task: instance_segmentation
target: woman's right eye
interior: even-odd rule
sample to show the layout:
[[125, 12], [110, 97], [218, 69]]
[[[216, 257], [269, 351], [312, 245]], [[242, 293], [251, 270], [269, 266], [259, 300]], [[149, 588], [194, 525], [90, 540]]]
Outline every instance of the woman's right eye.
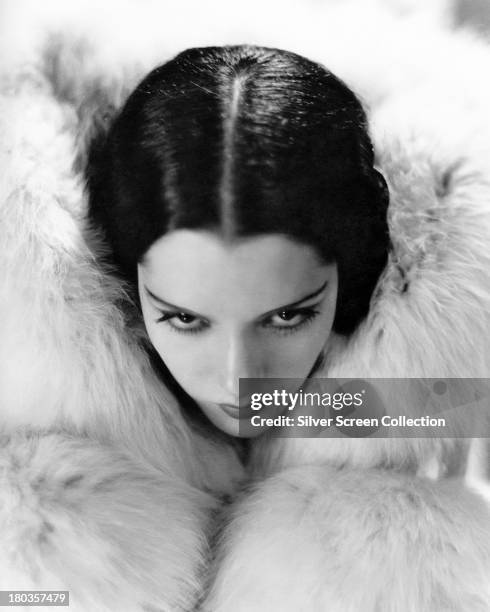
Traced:
[[162, 322], [166, 322], [171, 329], [186, 333], [202, 331], [207, 325], [197, 317], [184, 312], [163, 312], [162, 311], [162, 316], [156, 320], [157, 323]]

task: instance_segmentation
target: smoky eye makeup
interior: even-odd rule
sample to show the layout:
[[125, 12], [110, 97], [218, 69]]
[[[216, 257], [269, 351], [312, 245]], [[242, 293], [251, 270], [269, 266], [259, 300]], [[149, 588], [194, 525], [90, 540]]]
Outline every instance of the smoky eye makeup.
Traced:
[[197, 333], [210, 326], [204, 320], [184, 312], [169, 312], [159, 310], [161, 316], [154, 321], [157, 323], [166, 323], [170, 329], [178, 332], [189, 333]]
[[322, 312], [316, 307], [320, 304], [316, 304], [312, 306], [290, 309], [281, 309], [268, 317], [261, 323], [262, 327], [269, 329], [275, 333], [284, 334], [293, 333], [301, 329], [314, 321], [314, 319]]
[[[288, 334], [299, 331], [311, 323], [322, 312], [319, 307], [323, 300], [307, 306], [299, 306], [304, 302], [319, 296], [327, 286], [327, 281], [319, 289], [300, 300], [286, 306], [281, 307], [262, 316], [257, 323], [257, 327], [278, 334]], [[165, 324], [170, 330], [186, 334], [191, 333], [196, 334], [204, 331], [211, 327], [211, 323], [205, 318], [200, 316], [196, 313], [186, 311], [175, 306], [154, 295], [149, 289], [145, 287], [151, 305], [160, 315], [154, 322], [158, 324]], [[163, 309], [160, 304], [173, 308]]]
[[[282, 309], [260, 321], [258, 325], [262, 328], [274, 333], [283, 334], [293, 333], [305, 327], [315, 319], [321, 312], [313, 307], [305, 307], [287, 310]], [[164, 323], [173, 331], [184, 333], [199, 333], [204, 331], [210, 327], [210, 324], [203, 319], [184, 312], [172, 312], [159, 310], [161, 316], [154, 321], [157, 323]], [[276, 322], [273, 321], [276, 316]]]

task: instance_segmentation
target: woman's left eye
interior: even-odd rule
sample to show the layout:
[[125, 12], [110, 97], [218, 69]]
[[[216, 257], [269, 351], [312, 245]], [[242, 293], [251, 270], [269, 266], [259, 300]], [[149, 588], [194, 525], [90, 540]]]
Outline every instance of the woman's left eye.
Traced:
[[305, 309], [287, 310], [279, 311], [270, 317], [265, 325], [278, 331], [285, 331], [298, 329], [308, 322], [312, 321], [318, 313], [320, 312], [311, 308], [303, 308]]

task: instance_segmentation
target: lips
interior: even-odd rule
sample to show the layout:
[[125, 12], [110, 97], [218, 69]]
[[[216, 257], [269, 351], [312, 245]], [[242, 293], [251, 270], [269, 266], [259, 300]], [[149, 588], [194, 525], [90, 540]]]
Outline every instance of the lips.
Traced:
[[244, 419], [250, 417], [251, 412], [249, 404], [246, 404], [242, 406], [238, 406], [229, 404], [219, 404], [220, 409], [226, 414], [231, 417], [237, 419]]

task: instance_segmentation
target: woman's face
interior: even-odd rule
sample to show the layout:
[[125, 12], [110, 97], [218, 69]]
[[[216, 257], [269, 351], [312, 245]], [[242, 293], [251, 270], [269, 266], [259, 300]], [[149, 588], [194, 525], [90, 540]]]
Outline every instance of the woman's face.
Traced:
[[194, 399], [214, 425], [230, 435], [238, 435], [239, 378], [306, 378], [328, 339], [334, 318], [337, 294], [337, 269], [335, 264], [326, 265], [320, 261], [313, 249], [278, 234], [241, 239], [229, 244], [216, 234], [206, 231], [178, 230], [165, 235], [153, 244], [146, 254], [145, 263], [138, 266], [138, 288], [145, 324], [150, 340], [176, 381]]

